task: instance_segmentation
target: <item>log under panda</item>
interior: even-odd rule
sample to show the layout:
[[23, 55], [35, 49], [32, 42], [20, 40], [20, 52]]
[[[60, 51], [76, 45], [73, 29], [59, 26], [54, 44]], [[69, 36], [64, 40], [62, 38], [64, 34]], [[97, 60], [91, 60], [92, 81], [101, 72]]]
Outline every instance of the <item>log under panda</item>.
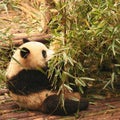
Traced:
[[[85, 99], [81, 98], [78, 92], [66, 92], [65, 95], [64, 105], [65, 109], [61, 107], [59, 100], [60, 100], [60, 96], [58, 95], [56, 90], [53, 90], [50, 82], [48, 78], [46, 73], [45, 73], [47, 69], [47, 63], [53, 56], [53, 51], [49, 49], [43, 44], [39, 42], [26, 42], [17, 49], [13, 55], [7, 69], [6, 74], [7, 81], [6, 83], [8, 88], [10, 92], [11, 97], [13, 98], [20, 107], [25, 108], [32, 110], [38, 110], [44, 113], [50, 114], [63, 115], [68, 115], [76, 113], [79, 110], [84, 110], [88, 108], [88, 101]], [[71, 99], [71, 97], [75, 97], [79, 100], [78, 101]]]

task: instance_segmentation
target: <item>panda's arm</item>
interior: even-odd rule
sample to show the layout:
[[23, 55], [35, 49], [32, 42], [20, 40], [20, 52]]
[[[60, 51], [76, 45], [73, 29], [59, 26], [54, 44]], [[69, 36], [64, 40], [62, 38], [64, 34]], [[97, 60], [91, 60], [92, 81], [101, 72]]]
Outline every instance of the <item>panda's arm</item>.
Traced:
[[48, 79], [47, 80], [47, 76], [43, 73], [39, 72], [41, 71], [35, 70], [23, 70], [21, 71], [16, 75], [13, 77], [8, 81], [7, 80], [7, 85], [10, 91], [11, 91], [16, 94], [25, 95], [32, 94], [30, 93], [35, 93], [41, 91], [45, 89], [49, 89], [50, 91], [51, 86]]

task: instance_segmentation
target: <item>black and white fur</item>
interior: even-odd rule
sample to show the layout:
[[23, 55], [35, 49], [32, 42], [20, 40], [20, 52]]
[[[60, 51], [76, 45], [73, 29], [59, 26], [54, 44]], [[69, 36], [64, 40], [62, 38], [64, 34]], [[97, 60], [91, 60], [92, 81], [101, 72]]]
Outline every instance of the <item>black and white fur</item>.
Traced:
[[[79, 110], [83, 110], [87, 109], [88, 105], [88, 101], [80, 97], [79, 93], [75, 92], [72, 93], [68, 91], [65, 94], [65, 108], [66, 112], [60, 105], [60, 101], [59, 103], [60, 97], [55, 90], [53, 90], [50, 82], [47, 76], [47, 74], [45, 74], [48, 60], [53, 56], [53, 51], [49, 49], [43, 44], [39, 42], [27, 42], [20, 46], [15, 52], [11, 60], [6, 72], [7, 84], [7, 86], [10, 92], [11, 97], [15, 100], [17, 104], [21, 107], [33, 110], [39, 110], [45, 113], [51, 113], [59, 115], [65, 115], [72, 114], [78, 111]], [[75, 97], [79, 100], [78, 101], [71, 99]]]

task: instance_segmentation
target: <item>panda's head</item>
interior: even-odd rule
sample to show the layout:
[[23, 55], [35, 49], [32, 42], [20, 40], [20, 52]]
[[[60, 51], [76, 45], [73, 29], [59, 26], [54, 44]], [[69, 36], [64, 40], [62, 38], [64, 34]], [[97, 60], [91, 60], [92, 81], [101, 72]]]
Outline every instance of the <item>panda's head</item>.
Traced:
[[24, 69], [34, 69], [32, 70], [36, 69], [43, 68], [47, 67], [47, 63], [50, 58], [51, 60], [51, 58], [53, 55], [53, 51], [49, 49], [43, 44], [39, 42], [26, 42], [17, 49], [12, 57], [12, 58], [8, 67], [6, 74], [7, 78], [9, 78], [15, 75], [20, 71]]

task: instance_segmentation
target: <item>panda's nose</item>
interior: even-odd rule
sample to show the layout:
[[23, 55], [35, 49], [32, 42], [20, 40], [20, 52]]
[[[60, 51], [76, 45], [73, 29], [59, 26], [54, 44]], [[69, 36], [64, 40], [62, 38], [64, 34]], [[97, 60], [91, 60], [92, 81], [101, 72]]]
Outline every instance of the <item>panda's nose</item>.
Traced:
[[48, 63], [46, 63], [44, 67], [42, 69], [45, 71], [49, 70], [48, 69]]

